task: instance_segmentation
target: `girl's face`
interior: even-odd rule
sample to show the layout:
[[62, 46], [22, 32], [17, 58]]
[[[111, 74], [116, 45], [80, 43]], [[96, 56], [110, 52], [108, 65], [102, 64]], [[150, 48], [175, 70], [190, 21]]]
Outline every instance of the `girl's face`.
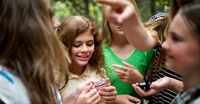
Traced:
[[165, 63], [168, 67], [176, 70], [179, 74], [183, 76], [186, 75], [192, 75], [192, 73], [194, 73], [198, 71], [199, 70], [194, 70], [197, 69], [200, 67], [200, 50], [199, 41], [196, 33], [192, 32], [191, 32], [189, 23], [186, 22], [180, 12], [175, 17], [169, 29], [169, 34], [167, 39], [162, 45], [163, 48], [166, 49], [167, 54], [166, 57], [166, 63]]
[[78, 35], [75, 39], [72, 45], [70, 53], [71, 58], [72, 62], [73, 65], [82, 66], [86, 66], [92, 55], [93, 55], [95, 46], [94, 45], [94, 38], [93, 33], [92, 35], [89, 29], [88, 30]]

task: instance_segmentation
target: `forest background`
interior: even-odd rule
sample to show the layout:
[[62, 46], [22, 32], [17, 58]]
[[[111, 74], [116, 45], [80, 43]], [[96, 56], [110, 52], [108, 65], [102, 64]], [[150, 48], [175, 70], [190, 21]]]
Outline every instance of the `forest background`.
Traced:
[[[96, 3], [95, 0], [51, 0], [52, 10], [53, 8], [54, 16], [56, 16], [57, 17], [59, 21], [61, 21], [71, 15], [82, 15], [87, 16], [91, 18], [96, 21], [98, 27], [101, 27], [102, 19], [102, 5]], [[138, 4], [139, 11], [141, 15], [141, 17], [144, 22], [148, 20], [149, 17], [159, 12], [166, 12], [167, 14], [169, 7], [169, 0], [136, 0], [137, 6]]]

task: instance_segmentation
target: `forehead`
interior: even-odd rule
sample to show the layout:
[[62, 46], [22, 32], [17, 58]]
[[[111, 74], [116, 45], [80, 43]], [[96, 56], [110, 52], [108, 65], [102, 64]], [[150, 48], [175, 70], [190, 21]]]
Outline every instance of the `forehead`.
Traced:
[[172, 22], [170, 26], [170, 27], [169, 31], [172, 32], [174, 32], [178, 34], [191, 34], [189, 28], [188, 27], [189, 25], [186, 21], [180, 11], [175, 17]]
[[86, 29], [88, 30], [84, 32], [79, 34], [75, 39], [75, 41], [83, 41], [86, 40], [84, 41], [91, 40], [92, 39], [93, 41], [94, 37], [92, 33], [91, 33], [90, 29]]

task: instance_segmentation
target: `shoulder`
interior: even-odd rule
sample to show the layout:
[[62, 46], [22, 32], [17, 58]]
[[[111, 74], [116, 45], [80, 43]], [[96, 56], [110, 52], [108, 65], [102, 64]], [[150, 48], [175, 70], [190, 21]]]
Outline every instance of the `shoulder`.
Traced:
[[192, 101], [191, 104], [200, 104], [200, 95], [199, 97]]
[[3, 102], [8, 103], [25, 103], [29, 104], [29, 100], [27, 92], [24, 85], [23, 84], [21, 80], [10, 71], [9, 70], [7, 67], [1, 66], [0, 67], [0, 83], [4, 83], [2, 84], [0, 84], [0, 98]]

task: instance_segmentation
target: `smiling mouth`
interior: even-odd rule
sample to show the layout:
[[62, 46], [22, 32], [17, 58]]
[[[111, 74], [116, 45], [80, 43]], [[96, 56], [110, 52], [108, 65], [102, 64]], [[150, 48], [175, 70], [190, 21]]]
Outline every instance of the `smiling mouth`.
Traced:
[[89, 55], [85, 56], [78, 56], [78, 59], [82, 61], [88, 61], [89, 59]]
[[165, 59], [167, 60], [168, 59], [173, 59], [175, 58], [171, 55], [166, 55]]

